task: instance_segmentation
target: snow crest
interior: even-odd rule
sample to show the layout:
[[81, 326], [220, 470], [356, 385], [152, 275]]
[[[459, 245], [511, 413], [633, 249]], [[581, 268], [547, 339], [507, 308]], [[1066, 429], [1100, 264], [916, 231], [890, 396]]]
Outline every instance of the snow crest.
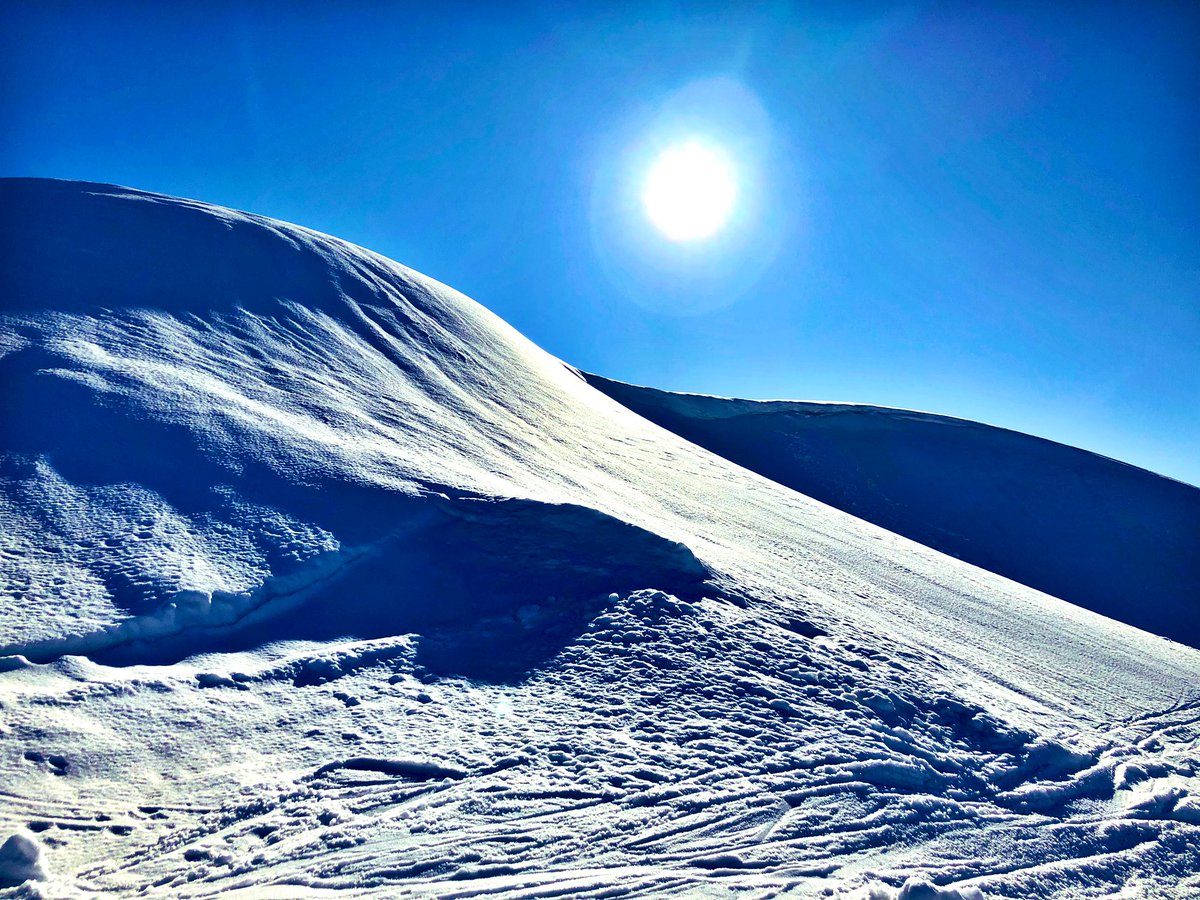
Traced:
[[666, 392], [588, 375], [588, 382], [632, 410], [683, 437], [782, 484], [931, 547], [1112, 618], [1200, 648], [1200, 489], [1082, 450], [1000, 428], [945, 416], [858, 404], [741, 400]]
[[[562, 467], [547, 447], [547, 428], [571, 414], [565, 398], [525, 391], [549, 370], [568, 385], [578, 381], [480, 306], [389, 261], [313, 232], [197, 203], [106, 186], [12, 180], [4, 182], [4, 240], [11, 262], [2, 303], [4, 452], [0, 458], [0, 523], [5, 533], [0, 582], [11, 612], [0, 623], [0, 652], [42, 659], [65, 654], [90, 654], [190, 634], [197, 642], [168, 641], [175, 653], [221, 646], [226, 633], [333, 591], [357, 590], [359, 611], [346, 633], [378, 631], [381, 617], [412, 628], [428, 620], [416, 607], [464, 607], [464, 590], [479, 592], [479, 615], [491, 615], [495, 596], [522, 593], [489, 577], [504, 568], [470, 532], [466, 498], [526, 494], [546, 512], [540, 516], [517, 503], [487, 506], [512, 538], [508, 565], [538, 572], [522, 588], [525, 603], [648, 587], [675, 588], [682, 572], [698, 583], [703, 569], [690, 552], [665, 539], [660, 553], [643, 527], [620, 528], [610, 515], [563, 502]], [[454, 554], [458, 577], [432, 571]], [[392, 591], [366, 590], [360, 568]], [[532, 541], [549, 540], [541, 567]]]

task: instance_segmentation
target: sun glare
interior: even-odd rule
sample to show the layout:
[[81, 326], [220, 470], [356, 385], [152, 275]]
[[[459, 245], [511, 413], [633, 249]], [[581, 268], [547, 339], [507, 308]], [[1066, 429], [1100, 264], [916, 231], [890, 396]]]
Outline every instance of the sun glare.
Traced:
[[722, 154], [694, 140], [668, 148], [658, 157], [647, 174], [642, 197], [646, 213], [653, 224], [669, 240], [680, 242], [698, 240], [710, 237], [723, 226], [732, 211], [738, 193], [730, 166]]

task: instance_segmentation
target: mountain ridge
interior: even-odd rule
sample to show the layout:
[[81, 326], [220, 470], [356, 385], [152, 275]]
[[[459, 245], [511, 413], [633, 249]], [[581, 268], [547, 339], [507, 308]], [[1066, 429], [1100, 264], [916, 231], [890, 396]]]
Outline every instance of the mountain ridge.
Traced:
[[869, 405], [802, 401], [753, 401], [666, 392], [586, 374], [587, 381], [636, 412], [679, 435], [786, 486], [936, 549], [1105, 615], [1194, 646], [1200, 644], [1200, 488], [1098, 454], [1013, 430], [952, 417]]

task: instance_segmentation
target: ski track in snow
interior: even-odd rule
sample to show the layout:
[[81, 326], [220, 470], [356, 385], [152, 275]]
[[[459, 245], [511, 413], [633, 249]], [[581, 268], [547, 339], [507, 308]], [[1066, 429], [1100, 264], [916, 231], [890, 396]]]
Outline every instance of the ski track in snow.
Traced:
[[373, 254], [306, 230], [197, 203], [97, 185], [7, 181], [2, 234], [9, 266], [0, 313], [5, 441], [0, 464], [0, 643], [0, 838], [0, 896], [292, 897], [331, 894], [438, 897], [857, 896], [865, 900], [1196, 895], [1200, 886], [1200, 654], [960, 562], [819, 503], [690, 444], [620, 407], [470, 300]]

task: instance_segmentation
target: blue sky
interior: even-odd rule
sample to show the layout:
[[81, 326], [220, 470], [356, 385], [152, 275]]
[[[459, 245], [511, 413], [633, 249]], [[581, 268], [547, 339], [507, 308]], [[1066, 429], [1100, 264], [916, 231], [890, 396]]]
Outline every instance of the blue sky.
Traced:
[[[298, 4], [15, 4], [0, 15], [1, 173], [106, 181], [196, 198], [278, 217], [361, 243], [463, 290], [564, 360], [604, 375], [665, 388], [740, 396], [861, 401], [948, 413], [1051, 437], [1200, 485], [1200, 69], [1194, 49], [1200, 14], [1195, 4], [762, 4], [534, 4]], [[732, 223], [709, 241], [680, 246], [653, 232], [637, 202], [639, 181], [658, 147], [696, 135], [724, 147], [737, 168], [741, 193]]]

